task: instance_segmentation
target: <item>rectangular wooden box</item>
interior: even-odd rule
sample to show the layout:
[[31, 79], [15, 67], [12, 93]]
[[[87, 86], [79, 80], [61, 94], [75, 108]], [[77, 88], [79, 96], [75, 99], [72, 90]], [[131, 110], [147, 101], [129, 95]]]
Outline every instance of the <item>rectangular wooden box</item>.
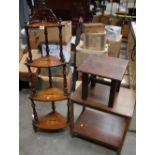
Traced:
[[83, 26], [83, 32], [86, 33], [103, 33], [105, 30], [105, 25], [102, 23], [84, 23]]
[[[38, 48], [39, 43], [44, 42], [45, 42], [44, 30], [42, 29], [30, 29], [29, 32], [30, 40], [31, 48], [35, 49]], [[64, 21], [61, 23], [65, 25], [62, 29], [62, 42], [64, 43], [68, 43], [70, 40], [72, 36], [72, 25], [71, 21]], [[53, 28], [48, 28], [48, 38], [49, 42], [59, 42], [59, 32], [58, 27], [51, 27]]]

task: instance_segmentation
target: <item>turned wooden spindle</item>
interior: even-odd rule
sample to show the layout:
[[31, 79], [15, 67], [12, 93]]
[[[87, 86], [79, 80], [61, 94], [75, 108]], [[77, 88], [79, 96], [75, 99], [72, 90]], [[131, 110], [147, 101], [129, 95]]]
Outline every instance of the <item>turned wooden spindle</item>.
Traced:
[[38, 123], [38, 116], [36, 110], [34, 101], [31, 99], [29, 100], [31, 100], [31, 104], [33, 112], [32, 115], [33, 113], [33, 118], [36, 124], [37, 121]]
[[66, 64], [64, 64], [63, 67], [63, 71], [64, 85], [64, 95], [68, 95], [67, 81], [66, 74]]
[[28, 69], [29, 73], [29, 76], [31, 88], [31, 95], [32, 97], [36, 95], [35, 82], [35, 75], [32, 73], [31, 68], [28, 64], [27, 66], [28, 61], [28, 57], [27, 59], [27, 61], [26, 65]]
[[30, 43], [29, 36], [28, 28], [29, 27], [25, 26], [26, 36], [28, 49], [28, 62], [32, 62], [32, 56]]
[[55, 102], [53, 101], [52, 101], [52, 109], [54, 113], [56, 108], [55, 106]]
[[[48, 34], [47, 27], [45, 27], [44, 30], [45, 41], [46, 51], [47, 56], [49, 56], [49, 52], [48, 39]], [[49, 81], [49, 87], [52, 87], [52, 80], [51, 73], [51, 69], [52, 68], [48, 67]]]
[[59, 34], [59, 38], [60, 52], [60, 59], [63, 63], [65, 60], [63, 53], [63, 49], [62, 45], [63, 47], [62, 42], [62, 27], [61, 20], [60, 18], [58, 22]]
[[47, 27], [44, 27], [44, 31], [45, 39], [46, 53], [48, 57], [49, 55], [49, 51], [48, 40], [48, 36]]

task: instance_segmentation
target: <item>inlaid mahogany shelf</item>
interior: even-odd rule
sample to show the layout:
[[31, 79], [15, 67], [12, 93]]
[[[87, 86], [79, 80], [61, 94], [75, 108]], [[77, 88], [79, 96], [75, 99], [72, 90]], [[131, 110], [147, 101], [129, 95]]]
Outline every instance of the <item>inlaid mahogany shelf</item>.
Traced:
[[[119, 93], [117, 93], [115, 99], [113, 107], [108, 107], [108, 103], [110, 86], [98, 84], [94, 87], [89, 86], [89, 90], [87, 100], [81, 98], [82, 90], [82, 83], [77, 89], [70, 97], [71, 102], [70, 109], [70, 124], [71, 132], [73, 136], [77, 136], [94, 142], [100, 144], [109, 148], [117, 152], [118, 155], [120, 155], [121, 151], [130, 122], [131, 121], [135, 105], [135, 91], [130, 89], [124, 88], [121, 87]], [[74, 121], [74, 104], [82, 105], [83, 109], [80, 115], [76, 121]]]
[[[26, 64], [29, 71], [30, 76], [31, 88], [31, 93], [29, 99], [30, 97], [33, 112], [32, 113], [32, 123], [34, 131], [37, 131], [37, 129], [52, 130], [57, 130], [65, 128], [68, 126], [69, 118], [69, 98], [67, 86], [66, 71], [66, 65], [63, 53], [62, 38], [62, 29], [63, 25], [60, 20], [58, 20], [52, 10], [43, 5], [43, 6], [39, 7], [39, 9], [35, 11], [30, 20], [25, 27], [27, 36], [28, 48], [28, 58]], [[29, 29], [33, 28], [43, 29], [45, 38], [46, 54], [46, 56], [41, 57], [37, 59], [33, 60], [33, 56], [31, 52], [30, 40], [29, 35]], [[54, 56], [50, 56], [49, 54], [48, 39], [48, 32], [47, 28], [50, 27], [57, 27], [59, 35], [58, 33], [59, 38], [58, 42], [60, 47], [60, 53], [59, 58]], [[43, 90], [37, 91], [35, 86], [35, 82], [36, 78], [35, 78], [33, 73], [31, 69], [35, 67], [36, 68], [48, 68], [49, 87]], [[53, 76], [51, 68], [54, 67], [59, 67], [60, 65], [63, 69], [62, 74], [64, 82], [63, 85], [63, 90], [53, 87], [52, 74]], [[39, 118], [36, 109], [36, 102], [37, 104], [40, 102], [51, 102], [52, 106], [52, 111], [44, 116], [40, 117]], [[61, 100], [66, 100], [67, 102], [67, 117], [62, 116], [62, 115], [57, 112], [56, 111], [55, 103], [58, 101], [63, 101]]]
[[60, 61], [57, 57], [51, 56], [46, 56], [33, 60], [33, 62], [29, 63], [26, 64], [29, 65], [31, 67], [45, 68], [46, 67], [57, 67], [65, 64], [65, 63]]
[[36, 95], [32, 96], [29, 97], [36, 101], [41, 101], [45, 102], [50, 101], [59, 101], [64, 100], [69, 98], [63, 94], [65, 93], [57, 88], [47, 88], [49, 89], [39, 91]]

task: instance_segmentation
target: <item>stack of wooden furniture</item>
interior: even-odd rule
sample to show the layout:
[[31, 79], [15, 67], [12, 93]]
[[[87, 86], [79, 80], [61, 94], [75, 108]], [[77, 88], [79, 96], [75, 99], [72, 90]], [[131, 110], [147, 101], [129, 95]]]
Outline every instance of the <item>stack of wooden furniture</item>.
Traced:
[[[132, 90], [120, 87], [120, 84], [125, 72], [128, 62], [127, 60], [106, 56], [95, 56], [87, 58], [78, 68], [78, 72], [82, 72], [82, 83], [75, 91], [70, 98], [71, 102], [70, 109], [70, 124], [71, 132], [73, 136], [78, 136], [83, 138], [100, 144], [110, 148], [116, 151], [118, 155], [120, 154], [130, 122], [131, 121], [135, 105], [135, 92]], [[81, 113], [75, 123], [74, 112], [74, 104], [81, 105], [83, 108]], [[111, 79], [112, 83], [108, 85], [102, 81], [102, 78], [106, 78]]]
[[[35, 132], [38, 129], [51, 130], [55, 130], [62, 129], [67, 127], [69, 118], [67, 113], [67, 118], [61, 115], [60, 113], [56, 112], [56, 108], [55, 105], [56, 101], [60, 101], [64, 100], [69, 101], [69, 100], [66, 75], [66, 65], [63, 53], [62, 38], [62, 27], [64, 26], [61, 22], [61, 20], [58, 20], [52, 10], [43, 5], [39, 9], [35, 11], [29, 22], [27, 24], [25, 28], [26, 29], [28, 48], [28, 56], [26, 64], [28, 69], [30, 78], [31, 86], [31, 91], [30, 98], [33, 111], [32, 118], [33, 118], [32, 123]], [[33, 56], [31, 52], [30, 40], [29, 35], [29, 29], [32, 29], [30, 28], [37, 29], [39, 28], [44, 30], [45, 39], [46, 51], [46, 56], [41, 56], [40, 58], [34, 59], [33, 60]], [[54, 28], [56, 27], [58, 29], [59, 37], [60, 54], [59, 57], [49, 55], [48, 36], [48, 28]], [[43, 90], [37, 91], [35, 85], [35, 78], [33, 72], [33, 68], [39, 68], [37, 69], [46, 68], [48, 69], [49, 87]], [[58, 67], [62, 67], [63, 81], [63, 90], [61, 90], [53, 86], [52, 75], [52, 68], [56, 68]], [[50, 102], [52, 105], [52, 112], [51, 112], [46, 115], [42, 117], [39, 117], [36, 110], [35, 104], [39, 102]]]

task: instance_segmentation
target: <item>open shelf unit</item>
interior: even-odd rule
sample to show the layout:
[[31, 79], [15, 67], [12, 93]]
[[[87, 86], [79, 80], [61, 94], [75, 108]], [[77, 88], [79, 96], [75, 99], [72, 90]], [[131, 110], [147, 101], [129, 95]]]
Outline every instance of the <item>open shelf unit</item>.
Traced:
[[[92, 87], [89, 88], [89, 92], [87, 100], [81, 98], [82, 90], [82, 86], [80, 85], [77, 89], [71, 96], [70, 98], [71, 102], [70, 112], [70, 116], [71, 124], [70, 122], [71, 132], [73, 136], [76, 136], [81, 137], [85, 139], [87, 139], [105, 146], [116, 151], [119, 155], [120, 154], [129, 125], [132, 118], [133, 113], [135, 105], [135, 94], [134, 90], [127, 89], [121, 87], [119, 93], [116, 95], [113, 107], [108, 107], [106, 103], [107, 103], [109, 94], [110, 87], [106, 85], [96, 84], [96, 86], [92, 88]], [[82, 106], [83, 108], [82, 112], [81, 113], [76, 122], [74, 122], [74, 104], [78, 104]]]
[[[56, 112], [55, 102], [58, 101], [67, 100], [68, 106], [68, 110], [69, 108], [69, 99], [67, 86], [66, 73], [66, 65], [63, 53], [62, 40], [62, 29], [63, 25], [60, 20], [58, 20], [52, 10], [43, 5], [39, 9], [35, 11], [30, 20], [25, 27], [27, 36], [28, 48], [28, 56], [26, 64], [29, 71], [30, 76], [31, 88], [31, 93], [29, 99], [30, 97], [33, 112], [32, 117], [32, 123], [34, 131], [37, 131], [37, 129], [52, 130], [57, 130], [65, 128], [68, 126], [69, 116], [68, 111], [67, 114], [67, 118]], [[31, 50], [29, 34], [29, 29], [31, 29], [32, 28], [39, 29], [43, 29], [44, 31], [45, 40], [46, 52], [46, 56], [43, 56], [37, 59], [33, 60]], [[37, 91], [35, 87], [35, 79], [31, 69], [35, 67], [40, 69], [43, 68], [48, 68], [49, 87], [43, 90]], [[58, 28], [58, 32], [59, 40], [58, 40], [60, 48], [60, 53], [59, 57], [49, 55], [48, 37], [48, 33], [47, 28], [51, 28], [52, 27]], [[59, 67], [60, 65], [63, 69], [62, 74], [63, 74], [64, 84], [63, 90], [53, 87], [52, 74], [51, 68], [55, 67]], [[52, 106], [52, 111], [44, 116], [39, 118], [35, 107], [37, 102], [51, 102]]]
[[114, 149], [116, 149], [119, 147], [121, 140], [123, 136], [123, 131], [124, 133], [125, 127], [126, 119], [118, 116], [117, 117], [106, 113], [100, 113], [87, 109], [83, 112], [82, 112], [75, 125], [74, 130], [73, 129], [74, 134], [77, 134], [94, 141], [100, 143], [100, 144], [104, 143], [104, 145], [111, 147]]

